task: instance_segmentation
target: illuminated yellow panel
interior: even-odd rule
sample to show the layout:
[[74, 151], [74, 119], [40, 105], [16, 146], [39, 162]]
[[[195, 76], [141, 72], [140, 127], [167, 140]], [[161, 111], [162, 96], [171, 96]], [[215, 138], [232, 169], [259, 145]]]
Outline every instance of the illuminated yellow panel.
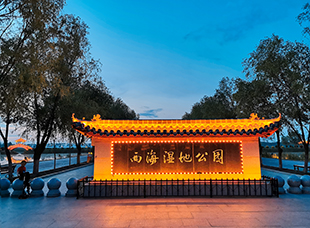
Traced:
[[[127, 179], [134, 180], [143, 179], [152, 180], [169, 179], [167, 180], [176, 179], [222, 179], [260, 179], [261, 175], [259, 153], [258, 141], [257, 137], [245, 138], [241, 137], [237, 138], [232, 138], [228, 140], [223, 140], [219, 137], [210, 140], [210, 138], [205, 137], [204, 139], [198, 138], [180, 138], [176, 139], [171, 137], [169, 138], [152, 138], [149, 140], [145, 140], [145, 138], [141, 137], [134, 140], [139, 143], [133, 143], [133, 140], [115, 140], [97, 137], [92, 139], [95, 151], [94, 179], [98, 180], [101, 179], [112, 179], [117, 180]], [[236, 172], [233, 170], [227, 170], [224, 172], [219, 172], [213, 171], [201, 173], [184, 171], [179, 169], [169, 172], [159, 173], [161, 172], [136, 172], [138, 173], [121, 172], [117, 173], [113, 170], [115, 162], [114, 151], [112, 156], [111, 149], [115, 149], [115, 141], [120, 142], [120, 145], [126, 145], [127, 141], [130, 144], [139, 144], [140, 142], [151, 142], [158, 141], [159, 143], [167, 141], [168, 142], [199, 142], [216, 142], [216, 140], [226, 142], [235, 141], [241, 143], [240, 152], [240, 159], [242, 159], [242, 163], [240, 167], [242, 168], [241, 172]]]

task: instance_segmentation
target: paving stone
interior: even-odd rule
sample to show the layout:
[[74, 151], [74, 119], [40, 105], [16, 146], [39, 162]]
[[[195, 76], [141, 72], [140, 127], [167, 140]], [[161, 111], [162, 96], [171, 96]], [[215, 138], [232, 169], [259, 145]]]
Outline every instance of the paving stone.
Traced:
[[80, 220], [58, 220], [48, 226], [48, 228], [69, 228], [76, 227], [80, 222]]
[[[1, 215], [0, 218], [0, 227], [10, 228], [13, 227], [29, 227], [33, 228], [40, 227], [47, 227], [51, 228], [56, 227], [75, 227], [80, 228], [87, 227], [182, 227], [295, 227], [309, 227], [310, 221], [309, 210], [310, 212], [310, 196], [302, 194], [300, 195], [288, 194], [282, 195], [278, 198], [160, 198], [108, 199], [78, 199], [63, 197], [67, 189], [61, 189], [62, 196], [57, 198], [30, 198], [23, 200], [8, 198], [0, 198]], [[71, 177], [75, 177], [79, 178], [87, 175], [92, 176], [92, 169], [88, 167], [75, 170], [75, 173], [69, 172], [54, 176], [64, 182]], [[51, 177], [43, 179], [47, 182]], [[24, 219], [16, 219], [17, 215]]]
[[182, 220], [180, 219], [159, 219], [161, 220], [155, 219], [157, 220], [132, 220], [130, 224], [130, 227], [142, 227], [140, 226], [149, 227], [155, 227], [153, 226], [160, 227], [168, 226], [171, 227], [182, 227], [183, 225]]
[[186, 227], [193, 227], [194, 223], [195, 225], [195, 226], [199, 227], [200, 226], [207, 227], [211, 227], [211, 226], [208, 221], [207, 219], [198, 219], [195, 218], [191, 219], [182, 219], [183, 226]]
[[172, 219], [178, 219], [189, 218], [193, 218], [193, 214], [192, 216], [191, 212], [181, 211], [183, 212], [168, 212], [169, 218]]

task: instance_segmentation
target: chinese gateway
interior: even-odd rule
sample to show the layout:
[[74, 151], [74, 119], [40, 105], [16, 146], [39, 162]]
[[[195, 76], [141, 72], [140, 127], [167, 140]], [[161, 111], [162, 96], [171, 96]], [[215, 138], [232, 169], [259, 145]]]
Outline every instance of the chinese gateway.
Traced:
[[252, 113], [249, 119], [225, 119], [203, 120], [102, 120], [98, 114], [90, 121], [77, 119], [72, 115], [73, 128], [84, 135], [92, 139], [92, 144], [95, 148], [94, 167], [94, 180], [107, 179], [153, 179], [215, 179], [261, 179], [261, 174], [259, 152], [259, 137], [269, 137], [280, 127], [280, 117], [273, 119], [260, 119]]

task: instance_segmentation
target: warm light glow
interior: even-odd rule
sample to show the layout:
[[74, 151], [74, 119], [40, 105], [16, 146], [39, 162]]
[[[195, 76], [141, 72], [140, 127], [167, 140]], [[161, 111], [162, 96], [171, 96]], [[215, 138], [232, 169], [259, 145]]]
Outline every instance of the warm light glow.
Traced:
[[73, 117], [74, 128], [85, 135], [92, 138], [92, 144], [95, 148], [94, 169], [94, 179], [100, 179], [156, 179], [171, 179], [228, 178], [241, 178], [252, 179], [261, 177], [258, 144], [258, 137], [268, 137], [275, 132], [278, 128], [281, 115], [274, 119], [260, 119], [254, 114], [248, 119], [184, 120], [102, 120], [98, 114], [90, 121], [80, 120]]
[[[233, 172], [229, 171], [219, 172], [179, 172], [175, 173], [169, 172], [164, 172], [152, 173], [154, 172], [146, 173], [114, 173], [113, 164], [114, 156], [114, 152], [113, 148], [115, 143], [123, 143], [127, 144], [132, 143], [145, 143], [149, 141], [111, 141], [111, 173], [114, 175], [166, 175], [185, 174], [183, 175], [192, 174], [224, 174], [222, 175], [229, 174], [243, 174], [244, 170], [243, 169], [243, 156], [242, 141], [238, 140], [233, 140], [235, 141], [229, 140], [215, 140], [217, 141], [211, 140], [192, 140], [189, 142], [194, 143], [215, 143], [213, 142], [220, 143], [233, 143], [231, 142], [239, 143], [240, 145], [241, 168], [243, 170], [240, 172]], [[151, 141], [151, 143], [185, 143], [188, 141], [180, 140], [171, 140], [167, 141]]]
[[17, 143], [25, 143], [27, 141], [25, 139], [21, 138], [18, 139], [14, 141]]
[[10, 150], [12, 150], [16, 148], [22, 148], [26, 150], [32, 150], [33, 148], [29, 146], [22, 144], [15, 144], [17, 145], [12, 145], [7, 148]]
[[[134, 132], [141, 131], [142, 134], [145, 130], [150, 133], [151, 129], [155, 134], [158, 131], [162, 133], [164, 129], [168, 133], [172, 130], [174, 133], [177, 130], [181, 132], [185, 131], [188, 132], [192, 130], [194, 132], [198, 130], [200, 132], [204, 130], [211, 130], [214, 132], [219, 129], [228, 131], [232, 129], [242, 131], [240, 130], [245, 130], [245, 131], [263, 128], [281, 120], [281, 116], [279, 113], [279, 117], [272, 119], [259, 119], [256, 114], [251, 114], [250, 118], [246, 119], [220, 119], [204, 120], [206, 119], [198, 120], [104, 120], [100, 118], [100, 115], [94, 115], [92, 120], [88, 121], [75, 118], [73, 113], [72, 118], [72, 122], [78, 122], [90, 127], [90, 129], [94, 129], [104, 131], [106, 130], [110, 132], [112, 129], [115, 133], [119, 130], [122, 132], [126, 130], [127, 132], [134, 131]], [[267, 132], [258, 133], [254, 134], [258, 137], [268, 137], [274, 133], [278, 128], [274, 128], [267, 131]], [[92, 131], [88, 132], [84, 132], [88, 137], [93, 135]], [[116, 135], [112, 137], [130, 137], [126, 135], [120, 136]], [[229, 137], [234, 137], [236, 136], [230, 133]], [[214, 134], [211, 134], [207, 137], [214, 137]], [[148, 137], [145, 133], [142, 137]], [[225, 134], [223, 136], [227, 137], [229, 135]], [[110, 137], [104, 135], [100, 137]], [[245, 133], [241, 136], [247, 136]]]

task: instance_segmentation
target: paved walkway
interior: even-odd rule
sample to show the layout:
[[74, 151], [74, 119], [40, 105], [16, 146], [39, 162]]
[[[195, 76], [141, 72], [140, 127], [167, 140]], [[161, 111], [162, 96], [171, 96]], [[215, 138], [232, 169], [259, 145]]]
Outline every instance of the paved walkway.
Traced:
[[[303, 176], [301, 175], [288, 173], [282, 172], [275, 170], [263, 168], [261, 172], [261, 174], [266, 176], [271, 177], [280, 176], [285, 180], [284, 189], [288, 189], [289, 187], [288, 183], [287, 185], [287, 180], [290, 176], [295, 175], [299, 177]], [[309, 226], [310, 228], [310, 225]]]
[[[62, 196], [55, 198], [49, 198], [45, 197], [22, 200], [11, 198], [0, 198], [0, 227], [7, 228], [14, 227], [49, 228], [58, 227], [74, 227], [78, 228], [83, 227], [87, 228], [91, 227], [310, 227], [310, 195], [298, 195], [288, 194], [282, 195], [278, 198], [167, 198], [147, 198], [125, 199], [83, 199], [67, 198], [63, 196], [66, 192], [61, 188]], [[72, 176], [79, 178], [88, 175], [92, 175], [92, 165], [55, 176], [64, 182]], [[270, 172], [267, 169], [262, 172]], [[47, 177], [46, 181], [52, 177]]]
[[[66, 192], [67, 191], [66, 182], [69, 179], [73, 177], [80, 179], [86, 176], [93, 176], [93, 165], [90, 165], [82, 168], [77, 168], [73, 170], [67, 172], [65, 171], [60, 174], [49, 175], [45, 177], [42, 178], [46, 184], [51, 178], [58, 178], [61, 182], [62, 183], [60, 189], [59, 189], [63, 196]], [[43, 189], [43, 190], [46, 194], [48, 191], [47, 185], [45, 185]]]

